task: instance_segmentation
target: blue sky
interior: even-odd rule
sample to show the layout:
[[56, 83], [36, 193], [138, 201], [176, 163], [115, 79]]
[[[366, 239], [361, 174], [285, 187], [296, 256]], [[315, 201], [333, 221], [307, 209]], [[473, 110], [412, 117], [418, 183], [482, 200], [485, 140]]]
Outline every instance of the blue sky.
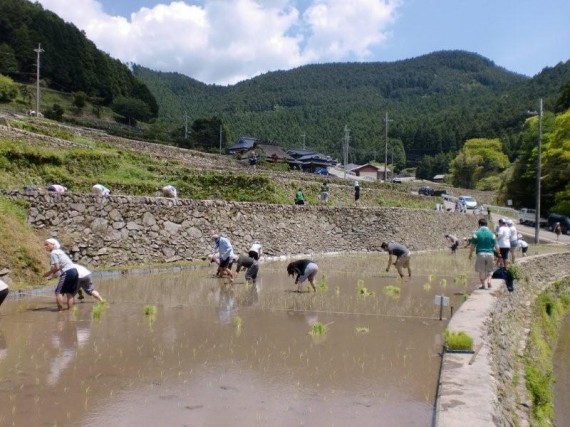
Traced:
[[232, 84], [269, 71], [285, 70], [311, 63], [344, 62], [388, 62], [420, 56], [434, 51], [456, 49], [478, 53], [490, 59], [497, 65], [524, 75], [533, 76], [545, 68], [570, 59], [570, 0], [358, 0], [182, 0], [178, 1], [150, 0], [74, 0], [73, 7], [69, 7], [69, 0], [38, 0], [42, 5], [78, 27], [102, 50], [124, 62], [133, 62], [155, 70], [179, 72], [205, 83]]

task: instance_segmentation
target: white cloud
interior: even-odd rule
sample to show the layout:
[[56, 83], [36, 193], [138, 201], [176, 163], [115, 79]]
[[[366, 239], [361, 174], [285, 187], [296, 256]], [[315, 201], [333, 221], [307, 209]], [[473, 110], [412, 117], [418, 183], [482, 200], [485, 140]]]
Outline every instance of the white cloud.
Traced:
[[403, 0], [314, 0], [302, 12], [293, 0], [208, 0], [201, 6], [179, 1], [142, 8], [132, 13], [129, 18], [108, 15], [104, 12], [100, 2], [95, 0], [74, 0], [73, 7], [69, 7], [69, 0], [39, 0], [43, 7], [56, 13], [64, 20], [75, 24], [102, 50], [124, 62], [133, 62], [159, 71], [176, 71], [206, 83], [231, 84], [272, 70], [287, 69], [309, 63], [320, 62], [360, 60], [370, 58], [372, 50], [386, 41], [387, 31], [393, 23]]

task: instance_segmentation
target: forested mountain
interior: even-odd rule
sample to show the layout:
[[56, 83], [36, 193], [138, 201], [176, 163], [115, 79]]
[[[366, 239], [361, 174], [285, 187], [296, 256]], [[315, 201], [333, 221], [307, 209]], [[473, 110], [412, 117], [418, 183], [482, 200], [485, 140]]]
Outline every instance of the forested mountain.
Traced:
[[135, 78], [127, 66], [98, 50], [94, 44], [86, 38], [85, 34], [71, 24], [65, 22], [55, 14], [42, 8], [40, 4], [22, 0], [0, 0], [0, 73], [11, 77], [15, 80], [24, 83], [35, 82], [36, 74], [37, 54], [34, 50], [41, 44], [42, 51], [40, 58], [42, 82], [50, 88], [65, 92], [83, 92], [95, 102], [108, 105], [120, 98], [130, 98], [142, 101], [147, 105], [151, 116], [157, 117], [158, 105], [154, 97], [145, 85]]
[[512, 157], [519, 147], [518, 133], [529, 109], [535, 109], [539, 96], [553, 103], [562, 85], [570, 80], [570, 61], [545, 70], [532, 79], [498, 67], [491, 61], [477, 54], [461, 51], [442, 51], [411, 59], [388, 63], [340, 63], [303, 66], [289, 71], [270, 72], [232, 86], [207, 85], [177, 73], [156, 72], [137, 65], [133, 66], [133, 73], [148, 86], [161, 107], [160, 117], [165, 121], [182, 126], [185, 114], [192, 120], [213, 116], [221, 119], [232, 141], [245, 134], [264, 139], [277, 141], [286, 147], [300, 146], [304, 135], [306, 145], [340, 157], [345, 125], [350, 129], [351, 160], [357, 163], [377, 158], [382, 160], [384, 151], [385, 113], [389, 115], [389, 140], [401, 141], [404, 146], [409, 164], [415, 164], [423, 155], [457, 150], [469, 138], [501, 138], [506, 152]]

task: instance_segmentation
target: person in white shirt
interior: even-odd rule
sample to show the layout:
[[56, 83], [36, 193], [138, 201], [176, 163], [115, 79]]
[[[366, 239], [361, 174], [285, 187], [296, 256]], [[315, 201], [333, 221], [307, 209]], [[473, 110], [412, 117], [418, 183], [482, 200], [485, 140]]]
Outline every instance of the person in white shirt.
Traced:
[[111, 190], [101, 184], [95, 184], [92, 188], [93, 193], [99, 196], [107, 196], [111, 194]]
[[72, 261], [66, 253], [61, 248], [59, 241], [53, 238], [45, 240], [45, 248], [50, 254], [50, 269], [42, 276], [48, 278], [59, 274], [59, 280], [55, 290], [56, 301], [59, 312], [63, 310], [63, 296], [66, 295], [67, 299], [67, 306], [70, 310], [74, 303], [74, 297], [77, 291], [77, 286], [78, 276], [77, 271]]
[[103, 302], [104, 300], [95, 288], [92, 280], [92, 276], [91, 272], [87, 268], [83, 266], [78, 264], [73, 264], [77, 270], [78, 274], [78, 300], [84, 300], [83, 291], [89, 295], [95, 298], [98, 302]]
[[259, 241], [260, 240], [254, 240], [254, 241], [248, 253], [249, 257], [250, 257], [257, 261], [261, 258], [263, 252], [262, 250], [262, 246]]
[[497, 244], [499, 248], [500, 254], [499, 265], [505, 268], [509, 257], [510, 247], [510, 230], [507, 225], [505, 219], [501, 218], [499, 221], [499, 226], [496, 232]]
[[166, 185], [161, 190], [164, 197], [168, 197], [176, 199], [177, 197], [177, 190], [174, 186], [170, 185]]
[[518, 246], [518, 232], [515, 226], [513, 221], [511, 219], [507, 219], [506, 222], [510, 232], [510, 248], [511, 259], [514, 264], [515, 261], [515, 250]]
[[518, 247], [520, 247], [521, 248], [522, 256], [525, 257], [527, 256], [528, 247], [528, 243], [524, 240], [521, 238], [519, 238], [518, 241]]

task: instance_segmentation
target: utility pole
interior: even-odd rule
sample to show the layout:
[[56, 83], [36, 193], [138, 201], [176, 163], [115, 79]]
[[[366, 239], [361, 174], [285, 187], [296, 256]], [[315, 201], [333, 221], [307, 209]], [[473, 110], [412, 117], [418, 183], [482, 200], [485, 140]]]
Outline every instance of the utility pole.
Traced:
[[222, 153], [222, 136], [223, 128], [221, 124], [220, 123], [219, 140], [219, 150], [220, 156]]
[[543, 110], [543, 100], [541, 97], [539, 101], [538, 122], [538, 153], [537, 166], [536, 189], [536, 202], [535, 225], [535, 244], [539, 243], [540, 218], [541, 202], [541, 155], [542, 126]]
[[385, 164], [384, 169], [385, 167], [384, 174], [384, 181], [387, 182], [387, 178], [388, 174], [387, 174], [388, 154], [388, 123], [394, 120], [392, 120], [388, 118], [388, 114], [386, 111], [384, 120], [385, 122]]
[[347, 174], [348, 157], [349, 145], [349, 132], [350, 132], [347, 126], [348, 125], [345, 125], [344, 132], [345, 136], [344, 137], [344, 177], [346, 180]]
[[37, 53], [36, 70], [36, 117], [39, 115], [40, 111], [40, 54], [45, 51], [41, 48], [41, 44], [38, 44], [38, 48], [33, 50]]
[[184, 139], [187, 139], [188, 135], [188, 116], [186, 110], [184, 113], [184, 128], [185, 130], [184, 135]]
[[305, 142], [306, 134], [304, 131], [302, 135], [301, 134], [303, 143], [302, 147], [303, 145], [303, 150], [305, 150], [306, 146]]

